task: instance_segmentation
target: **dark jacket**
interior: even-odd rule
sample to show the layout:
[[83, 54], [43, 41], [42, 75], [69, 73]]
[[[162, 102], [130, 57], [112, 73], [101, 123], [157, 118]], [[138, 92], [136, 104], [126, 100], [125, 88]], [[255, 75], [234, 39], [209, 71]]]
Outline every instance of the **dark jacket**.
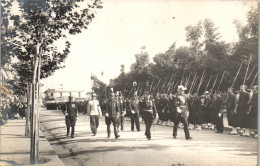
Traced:
[[66, 102], [66, 106], [65, 104], [66, 108], [66, 110], [70, 118], [76, 118], [78, 114], [78, 110], [75, 103], [70, 102]]
[[132, 98], [130, 101], [130, 106], [129, 104], [130, 110], [133, 110], [138, 116], [140, 114], [140, 110], [139, 101], [140, 100]]
[[146, 120], [150, 120], [154, 119], [157, 113], [157, 110], [155, 105], [153, 101], [152, 100], [148, 102], [145, 100], [141, 103], [142, 108], [141, 106], [141, 108], [143, 113], [143, 118], [146, 122]]
[[107, 101], [106, 104], [106, 113], [108, 113], [110, 118], [116, 118], [118, 117], [119, 109], [121, 108], [119, 108], [116, 100], [112, 99], [111, 99]]

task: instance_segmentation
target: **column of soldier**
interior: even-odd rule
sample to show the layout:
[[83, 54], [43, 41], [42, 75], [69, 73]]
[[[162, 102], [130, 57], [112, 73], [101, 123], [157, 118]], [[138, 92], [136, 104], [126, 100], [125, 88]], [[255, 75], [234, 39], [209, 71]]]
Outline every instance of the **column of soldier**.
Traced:
[[[88, 106], [87, 111], [90, 115], [90, 120], [91, 130], [96, 136], [99, 123], [99, 116], [102, 116], [102, 111], [104, 114], [107, 127], [107, 135], [109, 139], [111, 133], [110, 126], [112, 122], [114, 129], [114, 134], [116, 139], [120, 137], [119, 132], [119, 128], [124, 131], [124, 123], [125, 117], [131, 119], [131, 130], [134, 131], [134, 125], [137, 131], [141, 131], [140, 124], [141, 119], [143, 119], [145, 126], [145, 135], [149, 141], [151, 138], [151, 128], [152, 124], [168, 125], [173, 127], [173, 137], [177, 139], [177, 130], [179, 127], [184, 128], [185, 136], [187, 140], [192, 139], [189, 133], [189, 129], [201, 130], [202, 128], [215, 129], [217, 133], [223, 133], [224, 129], [223, 120], [224, 107], [227, 111], [228, 125], [232, 127], [230, 134], [236, 135], [249, 136], [257, 137], [257, 121], [258, 111], [257, 107], [258, 95], [258, 86], [252, 86], [257, 75], [256, 74], [250, 88], [245, 85], [241, 85], [239, 90], [235, 91], [233, 88], [228, 88], [226, 93], [219, 93], [218, 90], [221, 84], [223, 77], [222, 78], [217, 89], [213, 92], [216, 82], [217, 76], [211, 90], [205, 92], [200, 96], [197, 94], [203, 81], [200, 81], [197, 90], [192, 93], [194, 87], [193, 83], [188, 90], [185, 86], [188, 80], [180, 82], [184, 85], [176, 86], [179, 84], [178, 80], [174, 86], [173, 82], [165, 86], [169, 89], [168, 93], [156, 93], [154, 96], [152, 89], [155, 89], [160, 85], [147, 87], [142, 90], [138, 89], [137, 83], [133, 82], [133, 87], [128, 92], [125, 90], [114, 93], [112, 89], [108, 96], [108, 98], [100, 102], [96, 99], [97, 95], [93, 92], [92, 99], [88, 101]], [[74, 128], [71, 136], [74, 137]], [[176, 89], [178, 93], [172, 93]], [[196, 78], [191, 82], [195, 82]], [[75, 122], [71, 123], [75, 126]], [[202, 75], [202, 79], [204, 74], [205, 70]], [[68, 130], [67, 136], [69, 133], [69, 128]], [[70, 105], [65, 108], [71, 107]], [[234, 83], [236, 79], [232, 82]]]

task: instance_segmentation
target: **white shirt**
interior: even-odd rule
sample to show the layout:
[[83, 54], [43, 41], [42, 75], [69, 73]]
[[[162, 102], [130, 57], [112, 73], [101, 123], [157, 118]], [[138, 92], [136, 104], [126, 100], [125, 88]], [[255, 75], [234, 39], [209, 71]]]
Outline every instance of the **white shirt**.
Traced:
[[100, 108], [99, 101], [97, 100], [90, 100], [88, 103], [88, 109], [87, 109], [91, 116], [92, 115], [100, 115], [101, 117], [102, 113]]

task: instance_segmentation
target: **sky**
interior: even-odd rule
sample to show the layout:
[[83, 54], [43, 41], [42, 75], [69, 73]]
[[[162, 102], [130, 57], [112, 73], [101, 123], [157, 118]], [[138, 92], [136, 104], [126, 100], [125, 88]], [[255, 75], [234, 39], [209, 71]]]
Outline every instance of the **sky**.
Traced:
[[[124, 63], [127, 73], [130, 69], [131, 64], [135, 62], [134, 55], [140, 52], [140, 47], [145, 46], [151, 60], [156, 54], [164, 52], [176, 41], [177, 47], [187, 45], [185, 38], [185, 27], [189, 25], [194, 25], [199, 21], [208, 18], [212, 20], [219, 29], [222, 39], [227, 42], [232, 42], [237, 40], [238, 38], [233, 20], [239, 20], [242, 24], [246, 24], [246, 15], [251, 6], [257, 5], [257, 1], [216, 1], [210, 0], [206, 1], [198, 0], [193, 1], [147, 0], [103, 0], [103, 8], [98, 10], [96, 16], [87, 29], [80, 34], [72, 36], [68, 38], [71, 43], [71, 52], [68, 56], [65, 62], [65, 68], [58, 70], [51, 76], [41, 81], [44, 85], [43, 90], [50, 88], [59, 88], [61, 84], [66, 89], [90, 91], [91, 87], [91, 83], [90, 79], [91, 73], [95, 75], [101, 80], [108, 84], [110, 79], [117, 77], [120, 73], [120, 66]], [[56, 45], [62, 47], [62, 41]], [[101, 72], [105, 72], [102, 78]]]

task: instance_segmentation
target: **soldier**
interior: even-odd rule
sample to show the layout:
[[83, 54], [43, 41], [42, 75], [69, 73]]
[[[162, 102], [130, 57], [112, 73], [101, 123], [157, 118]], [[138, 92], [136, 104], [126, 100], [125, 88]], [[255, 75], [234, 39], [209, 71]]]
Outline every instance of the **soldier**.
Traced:
[[235, 135], [237, 135], [237, 129], [238, 125], [237, 120], [238, 117], [236, 111], [237, 99], [234, 93], [233, 94], [233, 90], [232, 88], [228, 88], [228, 94], [226, 102], [227, 104], [227, 113], [228, 125], [231, 126], [232, 126], [232, 132], [231, 130], [230, 134]]
[[114, 134], [116, 139], [120, 137], [120, 135], [118, 135], [118, 130], [117, 130], [119, 114], [119, 110], [118, 110], [116, 98], [115, 99], [114, 93], [111, 93], [109, 100], [106, 102], [106, 106], [105, 121], [107, 126], [107, 130], [108, 138], [110, 138], [111, 131], [110, 128], [111, 123], [113, 123], [114, 129]]
[[124, 117], [126, 113], [126, 109], [125, 105], [122, 94], [121, 97], [118, 92], [116, 96], [117, 98], [117, 105], [119, 109], [119, 113], [120, 115], [118, 121], [119, 119], [118, 125], [118, 129], [119, 131], [119, 126], [121, 126], [121, 130], [124, 130]]
[[176, 102], [176, 108], [174, 125], [173, 130], [173, 137], [175, 138], [177, 137], [177, 133], [178, 125], [180, 121], [183, 123], [184, 127], [185, 136], [186, 140], [192, 139], [192, 137], [190, 137], [188, 126], [188, 120], [189, 112], [187, 103], [187, 99], [184, 93], [184, 92], [187, 88], [186, 89], [183, 85], [179, 85], [178, 88], [178, 92], [177, 94], [175, 104]]
[[246, 85], [241, 85], [240, 87], [240, 91], [238, 103], [238, 108], [237, 108], [239, 120], [239, 127], [243, 129], [239, 132], [244, 136], [250, 136], [249, 129], [247, 128], [251, 127], [248, 125], [250, 124], [249, 119], [248, 113], [249, 107], [248, 103], [249, 101], [249, 93], [246, 91], [247, 87]]
[[139, 115], [140, 117], [140, 110], [139, 101], [137, 96], [137, 92], [135, 91], [132, 98], [131, 99], [129, 103], [129, 107], [131, 111], [131, 130], [134, 131], [134, 123], [136, 126], [137, 131], [141, 131], [140, 128]]
[[256, 132], [257, 132], [257, 127], [258, 111], [258, 86], [254, 86], [252, 89], [253, 92], [252, 97], [249, 104], [250, 104], [249, 111], [250, 125], [250, 129], [251, 127], [254, 131], [252, 133], [256, 139], [257, 137], [258, 136]]
[[222, 113], [223, 107], [223, 101], [220, 95], [218, 94], [216, 94], [216, 99], [214, 104], [214, 108], [213, 112], [214, 110], [213, 116], [214, 114], [214, 120], [215, 118], [214, 122], [216, 126], [216, 132], [219, 133], [223, 133], [224, 128], [223, 121], [223, 111]]
[[210, 128], [214, 129], [214, 127], [212, 123], [212, 116], [213, 118], [212, 111], [212, 102], [213, 102], [209, 92], [207, 90], [204, 94], [205, 96], [204, 101], [204, 105], [203, 110], [204, 118], [205, 124], [206, 122], [205, 128]]
[[100, 101], [96, 100], [96, 94], [94, 93], [92, 94], [92, 98], [88, 103], [88, 107], [87, 109], [90, 115], [90, 124], [91, 130], [95, 137], [95, 135], [96, 135], [99, 124], [99, 117], [102, 116], [101, 108], [100, 107], [99, 102]]
[[193, 95], [192, 108], [194, 112], [194, 122], [196, 125], [196, 130], [201, 130], [201, 126], [203, 123], [203, 118], [202, 107], [201, 100], [198, 95], [198, 93], [196, 93]]
[[147, 91], [145, 94], [145, 98], [143, 102], [142, 101], [142, 106], [141, 108], [143, 112], [143, 116], [142, 116], [145, 123], [146, 131], [145, 129], [145, 134], [148, 140], [151, 140], [151, 128], [153, 121], [154, 117], [157, 118], [158, 118], [158, 114], [154, 103], [150, 98], [150, 95]]
[[72, 128], [71, 133], [71, 138], [74, 138], [74, 135], [76, 122], [78, 115], [78, 111], [76, 106], [74, 102], [73, 101], [73, 97], [69, 96], [68, 99], [69, 101], [65, 103], [65, 109], [63, 109], [63, 112], [65, 116], [65, 121], [67, 128], [67, 136], [69, 135], [70, 131], [70, 127]]
[[174, 126], [173, 122], [174, 120], [175, 105], [175, 96], [173, 96], [170, 92], [169, 96], [168, 100], [169, 99], [167, 106], [168, 116], [168, 117], [170, 121], [170, 126]]

